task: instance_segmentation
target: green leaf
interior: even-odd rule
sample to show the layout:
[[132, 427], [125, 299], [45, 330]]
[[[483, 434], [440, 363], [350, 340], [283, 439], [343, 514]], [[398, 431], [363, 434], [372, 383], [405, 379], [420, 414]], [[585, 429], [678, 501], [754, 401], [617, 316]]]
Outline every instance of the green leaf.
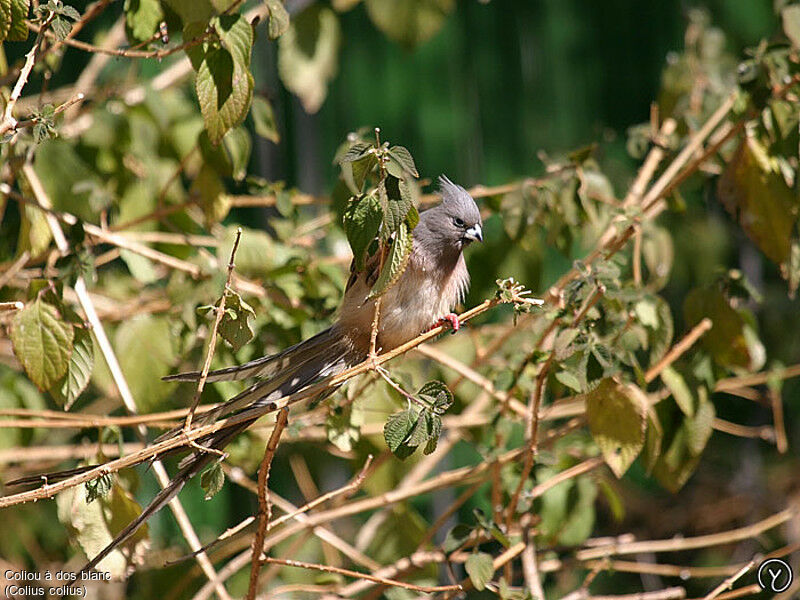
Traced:
[[62, 41], [66, 39], [72, 29], [72, 25], [65, 19], [60, 17], [55, 17], [50, 24], [50, 30], [55, 35], [58, 40]]
[[342, 176], [350, 191], [356, 195], [360, 195], [368, 176], [378, 166], [378, 159], [374, 153], [367, 153], [356, 159], [346, 161], [347, 153], [340, 163], [341, 165]]
[[11, 0], [0, 0], [0, 42], [2, 42], [6, 37], [11, 27], [12, 19], [11, 13], [12, 9], [11, 4]]
[[235, 292], [231, 290], [225, 290], [225, 311], [219, 326], [219, 333], [233, 348], [235, 352], [239, 350], [253, 338], [254, 334], [251, 326], [250, 319], [256, 317], [255, 311]]
[[795, 4], [784, 7], [781, 11], [782, 24], [784, 32], [791, 42], [794, 48], [800, 48], [800, 5]]
[[85, 389], [90, 379], [94, 364], [94, 348], [92, 336], [86, 328], [74, 328], [73, 350], [69, 360], [67, 370], [63, 377], [52, 386], [49, 390], [54, 399], [67, 411], [73, 403]]
[[408, 262], [411, 252], [413, 244], [412, 236], [406, 224], [402, 223], [397, 231], [389, 249], [383, 268], [376, 281], [370, 293], [369, 298], [374, 298], [379, 296], [386, 292], [391, 286], [395, 284], [402, 274]]
[[278, 71], [281, 79], [288, 90], [298, 96], [306, 112], [315, 114], [323, 103], [327, 94], [328, 84], [336, 74], [340, 39], [340, 27], [338, 19], [332, 10], [315, 3], [301, 13], [291, 24], [285, 34], [280, 37], [278, 51]]
[[41, 390], [47, 389], [53, 386], [67, 371], [73, 347], [74, 332], [72, 324], [65, 321], [54, 306], [37, 299], [15, 315], [12, 322], [11, 339], [14, 352], [32, 382]]
[[405, 179], [409, 175], [418, 179], [419, 174], [415, 165], [413, 158], [408, 150], [402, 146], [393, 146], [388, 150], [389, 158], [388, 165], [395, 165], [399, 168], [399, 172], [391, 173], [395, 176], [401, 179]]
[[558, 381], [567, 387], [579, 393], [583, 391], [583, 386], [578, 376], [570, 370], [563, 370], [558, 372], [555, 376]]
[[455, 5], [454, 0], [366, 0], [365, 4], [369, 16], [377, 28], [390, 38], [411, 49], [423, 43], [436, 34], [443, 25], [448, 15], [453, 9]]
[[124, 6], [126, 29], [126, 37], [131, 44], [147, 41], [151, 39], [158, 29], [160, 24], [164, 19], [164, 14], [159, 0], [125, 0]]
[[386, 178], [378, 188], [378, 195], [383, 212], [383, 222], [384, 226], [383, 235], [385, 240], [400, 227], [406, 221], [406, 217], [414, 206], [415, 196], [406, 182], [388, 174]]
[[368, 155], [373, 147], [371, 144], [359, 141], [352, 144], [342, 156], [339, 160], [340, 164], [356, 161]]
[[[260, 96], [253, 97], [253, 99], [250, 111], [251, 116], [253, 119], [255, 131], [257, 135], [276, 144], [280, 142], [280, 136], [271, 103], [266, 99]], [[273, 1], [278, 2], [278, 0]]]
[[395, 454], [403, 443], [412, 432], [416, 425], [419, 415], [413, 408], [409, 408], [399, 413], [391, 415], [384, 426], [384, 437], [388, 448]]
[[713, 431], [713, 422], [716, 415], [713, 403], [709, 400], [707, 389], [703, 386], [699, 386], [697, 390], [698, 392], [698, 406], [695, 415], [684, 420], [687, 434], [686, 439], [687, 447], [692, 455], [699, 456], [703, 451]]
[[441, 433], [442, 427], [442, 421], [438, 414], [432, 414], [429, 423], [428, 438], [425, 446], [423, 449], [423, 454], [427, 455], [431, 454], [436, 450]]
[[172, 392], [172, 386], [161, 381], [161, 377], [167, 375], [176, 358], [172, 345], [173, 336], [168, 322], [165, 318], [151, 315], [138, 315], [121, 323], [114, 335], [114, 345], [119, 361], [139, 411], [145, 413], [159, 408], [162, 400]]
[[270, 39], [276, 39], [283, 35], [288, 30], [290, 23], [290, 16], [280, 0], [264, 0], [269, 12], [269, 21], [268, 30]]
[[586, 412], [590, 430], [608, 465], [617, 477], [622, 477], [641, 451], [645, 440], [646, 418], [649, 404], [646, 395], [634, 384], [618, 382], [610, 377], [602, 380], [598, 386], [586, 394]]
[[745, 232], [770, 260], [780, 264], [789, 257], [791, 236], [798, 213], [794, 192], [788, 187], [783, 177], [773, 170], [767, 151], [754, 137], [745, 136], [736, 153], [727, 166], [718, 183], [718, 195], [728, 211], [737, 219]]
[[216, 462], [202, 473], [200, 484], [205, 493], [204, 498], [205, 500], [209, 500], [215, 496], [222, 488], [225, 480], [225, 476], [221, 464]]
[[469, 538], [473, 532], [473, 528], [465, 524], [457, 524], [448, 532], [442, 545], [442, 549], [448, 554], [454, 551], [463, 545]]
[[11, 25], [6, 37], [6, 41], [23, 41], [27, 40], [28, 34], [28, 28], [25, 22], [28, 16], [30, 4], [30, 0], [11, 0]]
[[493, 560], [491, 555], [480, 552], [469, 556], [465, 562], [465, 569], [470, 579], [476, 590], [481, 591], [486, 588], [486, 584], [491, 580], [494, 574]]
[[682, 375], [681, 375], [669, 365], [661, 373], [661, 379], [670, 391], [678, 406], [685, 415], [690, 417], [694, 415], [695, 410], [693, 397]]
[[347, 238], [352, 250], [356, 265], [356, 271], [364, 268], [364, 253], [376, 236], [382, 220], [382, 214], [379, 202], [374, 196], [367, 196], [360, 199], [352, 200], [345, 209], [343, 221], [344, 228]]
[[417, 392], [417, 396], [425, 402], [438, 414], [442, 414], [453, 404], [454, 400], [453, 394], [443, 382], [436, 380], [425, 383]]
[[[195, 88], [211, 144], [218, 144], [228, 131], [243, 121], [249, 109], [253, 92], [253, 78], [249, 68], [250, 56], [253, 40], [253, 32], [251, 26], [241, 14], [223, 16], [214, 20], [213, 25], [219, 36], [221, 46], [215, 46], [212, 41], [206, 41], [186, 50], [196, 74]], [[202, 24], [191, 23], [184, 30], [184, 39], [193, 39], [203, 34]]]

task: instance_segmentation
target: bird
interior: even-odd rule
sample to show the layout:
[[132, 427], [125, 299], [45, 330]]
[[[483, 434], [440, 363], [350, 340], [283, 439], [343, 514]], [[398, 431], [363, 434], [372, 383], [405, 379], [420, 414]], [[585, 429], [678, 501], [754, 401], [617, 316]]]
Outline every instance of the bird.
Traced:
[[[421, 212], [418, 224], [413, 230], [412, 248], [406, 267], [396, 282], [382, 294], [375, 350], [385, 352], [398, 347], [439, 324], [449, 324], [455, 334], [461, 325], [452, 309], [463, 300], [469, 285], [469, 275], [462, 250], [472, 242], [483, 242], [482, 219], [474, 198], [463, 188], [441, 174], [438, 181], [442, 201], [437, 205]], [[354, 260], [337, 317], [331, 327], [281, 352], [238, 365], [208, 372], [206, 382], [254, 378], [258, 380], [228, 401], [198, 419], [199, 423], [208, 423], [244, 410], [268, 404], [302, 390], [324, 378], [337, 374], [366, 360], [370, 354], [372, 327], [377, 299], [370, 294], [381, 267], [377, 252], [361, 270], [356, 270]], [[129, 539], [142, 524], [177, 495], [186, 482], [219, 457], [219, 453], [196, 449], [179, 463], [179, 471], [133, 522], [124, 528], [111, 543], [84, 566], [82, 572], [92, 569], [115, 548]], [[199, 448], [210, 448], [218, 452], [254, 422], [256, 418], [220, 430], [197, 440]], [[163, 377], [164, 381], [185, 382], [200, 380], [201, 372], [192, 371]], [[174, 435], [178, 430], [172, 430], [158, 439]]]

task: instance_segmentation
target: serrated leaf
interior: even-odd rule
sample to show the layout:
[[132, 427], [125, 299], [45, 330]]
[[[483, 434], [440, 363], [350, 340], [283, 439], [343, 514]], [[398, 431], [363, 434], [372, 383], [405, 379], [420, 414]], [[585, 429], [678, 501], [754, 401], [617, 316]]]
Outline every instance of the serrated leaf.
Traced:
[[437, 380], [433, 380], [426, 383], [420, 388], [417, 394], [422, 400], [430, 405], [438, 414], [442, 414], [453, 404], [454, 400], [453, 394], [443, 382]]
[[129, 42], [133, 44], [150, 40], [158, 29], [160, 24], [164, 19], [164, 14], [159, 0], [125, 0], [124, 6], [126, 30], [126, 36]]
[[220, 463], [216, 462], [202, 473], [201, 478], [201, 488], [205, 491], [204, 498], [205, 500], [209, 500], [215, 496], [222, 488], [225, 480], [225, 476]]
[[269, 21], [268, 30], [270, 39], [276, 39], [283, 35], [288, 30], [290, 23], [290, 16], [280, 0], [264, 0], [269, 12]]
[[316, 113], [324, 101], [327, 94], [328, 82], [336, 75], [340, 37], [340, 25], [335, 13], [329, 8], [314, 4], [292, 21], [288, 29], [279, 39], [278, 56], [278, 71], [281, 79], [288, 90], [298, 96], [306, 112]]
[[405, 174], [418, 178], [419, 174], [412, 156], [408, 149], [402, 146], [392, 146], [388, 151], [390, 159], [396, 162], [401, 167]]
[[25, 22], [28, 16], [30, 4], [30, 0], [11, 0], [11, 24], [6, 36], [6, 41], [23, 41], [27, 40], [28, 34], [28, 28]]
[[430, 428], [428, 432], [428, 438], [425, 446], [423, 449], [423, 454], [428, 455], [433, 453], [437, 448], [442, 429], [442, 420], [438, 414], [432, 414], [430, 421]]
[[661, 379], [670, 391], [678, 406], [685, 415], [690, 417], [694, 415], [695, 410], [693, 397], [682, 375], [681, 375], [669, 365], [661, 373]]
[[66, 373], [73, 346], [74, 332], [72, 324], [65, 321], [54, 306], [37, 299], [15, 315], [12, 322], [11, 339], [14, 352], [32, 382], [41, 390], [50, 388]]
[[259, 136], [276, 144], [280, 142], [280, 138], [274, 113], [271, 103], [267, 99], [257, 96], [253, 98], [250, 110], [250, 113], [253, 120], [255, 131]]
[[404, 271], [410, 257], [413, 244], [412, 236], [406, 224], [403, 222], [397, 231], [389, 249], [383, 268], [374, 285], [370, 293], [369, 298], [374, 298], [379, 296], [386, 292], [390, 287], [396, 283]]
[[492, 578], [494, 574], [494, 569], [492, 555], [480, 552], [469, 556], [465, 562], [464, 566], [467, 573], [476, 590], [481, 591], [485, 589], [487, 584]]
[[586, 412], [590, 430], [594, 439], [601, 451], [606, 462], [617, 477], [622, 477], [643, 448], [645, 438], [646, 418], [649, 404], [646, 395], [639, 388], [632, 384], [619, 382], [611, 378], [602, 379], [598, 386], [586, 394]]
[[356, 263], [356, 271], [364, 268], [364, 253], [378, 233], [378, 229], [382, 221], [382, 215], [380, 205], [376, 197], [370, 195], [360, 199], [351, 201], [345, 210], [343, 220], [344, 229]]
[[4, 41], [11, 27], [12, 20], [11, 11], [11, 0], [0, 0], [0, 42]]
[[[228, 131], [243, 121], [249, 109], [253, 92], [253, 79], [249, 66], [253, 37], [252, 27], [241, 14], [234, 14], [215, 19], [213, 25], [219, 36], [221, 46], [215, 46], [211, 40], [186, 49], [196, 75], [195, 88], [206, 128], [212, 145], [219, 143]], [[184, 30], [184, 39], [192, 39], [202, 35], [204, 28], [202, 24], [190, 23]]]
[[442, 545], [442, 549], [448, 554], [454, 551], [463, 545], [473, 532], [473, 528], [464, 524], [457, 524], [448, 532]]
[[62, 5], [57, 11], [57, 13], [72, 20], [76, 21], [80, 20], [81, 16], [79, 12], [73, 7], [69, 5]]
[[386, 178], [378, 188], [378, 195], [383, 213], [383, 222], [384, 226], [383, 234], [385, 240], [403, 224], [406, 223], [406, 217], [414, 206], [415, 197], [405, 181], [388, 174]]
[[66, 39], [72, 29], [72, 25], [66, 19], [59, 17], [54, 17], [50, 24], [50, 30], [55, 35], [58, 40], [62, 41]]
[[370, 151], [373, 147], [371, 144], [359, 141], [352, 144], [342, 156], [339, 160], [340, 164], [351, 162], [364, 158]]
[[250, 319], [256, 317], [255, 311], [235, 292], [231, 290], [225, 290], [225, 312], [219, 326], [219, 333], [232, 347], [235, 353], [253, 338], [254, 334], [251, 326]]
[[65, 410], [69, 410], [73, 403], [85, 389], [90, 379], [94, 364], [94, 346], [92, 336], [86, 328], [74, 328], [73, 350], [69, 360], [67, 370], [63, 377], [52, 386], [49, 391], [54, 398]]
[[416, 425], [419, 415], [412, 407], [390, 416], [384, 427], [384, 438], [389, 449], [395, 454], [406, 439], [411, 433]]
[[455, 5], [454, 0], [366, 0], [365, 4], [370, 18], [378, 29], [382, 31], [388, 37], [398, 42], [407, 48], [412, 49], [432, 37], [443, 25], [448, 15], [453, 9]]
[[350, 191], [355, 195], [361, 195], [365, 183], [369, 175], [378, 166], [378, 159], [374, 153], [366, 153], [359, 158], [351, 161], [342, 159], [341, 166], [342, 176]]

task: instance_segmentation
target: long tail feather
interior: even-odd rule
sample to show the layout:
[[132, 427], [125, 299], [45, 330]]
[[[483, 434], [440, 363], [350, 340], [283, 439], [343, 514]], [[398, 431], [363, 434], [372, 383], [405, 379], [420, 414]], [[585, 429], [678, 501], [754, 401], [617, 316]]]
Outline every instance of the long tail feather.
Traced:
[[[221, 417], [228, 416], [258, 404], [274, 401], [301, 390], [319, 379], [338, 373], [361, 360], [363, 354], [354, 349], [351, 341], [333, 329], [329, 329], [276, 355], [262, 358], [242, 366], [215, 371], [215, 380], [250, 377], [254, 373], [260, 376], [267, 374], [271, 379], [257, 382], [218, 408], [200, 418], [197, 422], [212, 422]], [[151, 517], [177, 495], [186, 483], [206, 466], [218, 458], [216, 454], [204, 452], [194, 452], [179, 462], [179, 471], [166, 487], [156, 496], [140, 515], [120, 532], [115, 539], [84, 567], [83, 571], [93, 568], [115, 548], [129, 539]], [[222, 450], [237, 435], [249, 427], [257, 419], [255, 418], [216, 432], [208, 437], [196, 440], [202, 446]], [[193, 372], [172, 376], [169, 380], [189, 380], [197, 378]], [[175, 434], [177, 429], [158, 438], [163, 439]]]
[[[239, 380], [256, 377], [270, 377], [277, 373], [290, 369], [293, 361], [299, 356], [312, 355], [329, 345], [333, 341], [334, 335], [333, 329], [329, 328], [310, 338], [292, 346], [276, 354], [267, 356], [239, 365], [208, 372], [207, 382], [231, 380]], [[164, 381], [173, 382], [198, 381], [201, 375], [200, 371], [192, 371], [162, 377]]]

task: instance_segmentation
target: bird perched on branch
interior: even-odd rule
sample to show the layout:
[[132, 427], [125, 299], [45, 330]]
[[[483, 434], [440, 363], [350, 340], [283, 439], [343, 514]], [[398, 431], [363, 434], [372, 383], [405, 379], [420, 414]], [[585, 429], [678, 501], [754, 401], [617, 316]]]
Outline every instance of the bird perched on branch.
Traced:
[[[464, 188], [441, 176], [439, 180], [442, 203], [421, 213], [418, 225], [413, 231], [413, 243], [408, 263], [397, 281], [382, 294], [375, 349], [385, 352], [404, 344], [437, 324], [448, 322], [455, 332], [459, 327], [457, 316], [449, 311], [463, 298], [470, 282], [462, 250], [473, 241], [482, 241], [482, 221], [477, 205]], [[352, 271], [336, 322], [328, 329], [277, 354], [263, 357], [244, 364], [209, 372], [207, 382], [255, 378], [259, 380], [227, 402], [197, 420], [206, 423], [257, 406], [277, 401], [301, 390], [323, 378], [339, 373], [368, 359], [377, 299], [370, 294], [381, 268], [378, 252], [361, 271]], [[210, 463], [219, 458], [217, 454], [196, 449], [180, 462], [178, 473], [131, 524], [121, 531], [117, 537], [85, 566], [84, 571], [94, 567], [117, 546], [125, 542], [145, 521], [173, 498], [188, 480]], [[197, 440], [200, 447], [220, 450], [254, 421], [245, 421]], [[165, 381], [197, 381], [202, 374], [195, 371], [165, 377]]]

